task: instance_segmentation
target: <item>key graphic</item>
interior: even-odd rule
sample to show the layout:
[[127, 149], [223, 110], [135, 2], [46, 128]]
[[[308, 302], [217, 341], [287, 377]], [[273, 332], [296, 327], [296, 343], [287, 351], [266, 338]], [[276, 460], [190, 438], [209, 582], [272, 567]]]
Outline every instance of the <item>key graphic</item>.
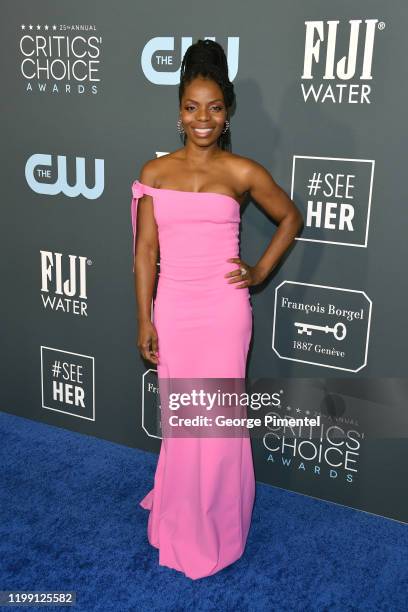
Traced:
[[323, 326], [299, 322], [295, 322], [294, 324], [298, 329], [298, 333], [301, 334], [305, 333], [310, 336], [313, 330], [323, 331], [327, 334], [328, 332], [333, 333], [334, 337], [338, 340], [343, 340], [346, 335], [346, 327], [344, 323], [339, 322], [332, 327], [327, 325]]

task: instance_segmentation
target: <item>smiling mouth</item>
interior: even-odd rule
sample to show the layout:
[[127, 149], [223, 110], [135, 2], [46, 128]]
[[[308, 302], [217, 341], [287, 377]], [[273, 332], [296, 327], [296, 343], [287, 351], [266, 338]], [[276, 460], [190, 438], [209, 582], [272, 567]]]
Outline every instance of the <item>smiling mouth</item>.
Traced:
[[202, 135], [203, 136], [208, 135], [212, 132], [214, 128], [192, 128], [194, 132], [198, 135]]

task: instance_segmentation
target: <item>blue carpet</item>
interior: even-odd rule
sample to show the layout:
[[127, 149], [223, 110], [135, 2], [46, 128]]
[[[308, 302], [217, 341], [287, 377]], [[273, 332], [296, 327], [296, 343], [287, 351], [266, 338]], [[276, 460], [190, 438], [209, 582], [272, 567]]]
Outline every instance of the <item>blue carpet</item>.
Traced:
[[[0, 412], [2, 468], [1, 507], [1, 571], [0, 590], [77, 591], [77, 604], [69, 609], [77, 611], [161, 611], [302, 611], [408, 611], [408, 528], [403, 524], [258, 483], [252, 524], [244, 557], [214, 576], [192, 581], [174, 570], [158, 566], [158, 550], [148, 545], [146, 533], [147, 512], [137, 505], [152, 485], [157, 455]], [[63, 610], [60, 606], [30, 606], [24, 610]]]

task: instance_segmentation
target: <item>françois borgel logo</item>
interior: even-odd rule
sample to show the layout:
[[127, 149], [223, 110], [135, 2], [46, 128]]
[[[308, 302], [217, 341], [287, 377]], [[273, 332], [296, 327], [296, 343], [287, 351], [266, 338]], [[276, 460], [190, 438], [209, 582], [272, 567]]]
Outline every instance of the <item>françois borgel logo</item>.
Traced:
[[356, 290], [290, 281], [283, 281], [275, 290], [275, 302], [272, 347], [279, 358], [324, 367], [353, 372], [357, 372], [366, 366], [370, 331], [372, 302], [365, 292]]
[[301, 87], [304, 101], [323, 103], [372, 104], [371, 94], [372, 72], [377, 29], [381, 31], [385, 29], [385, 23], [375, 19], [352, 19], [348, 20], [306, 21], [304, 58], [304, 62]]
[[305, 221], [302, 235], [296, 238], [297, 240], [358, 247], [367, 247], [375, 162], [371, 160], [295, 155], [293, 158], [291, 196], [296, 202], [303, 213]]
[[[26, 163], [25, 170], [25, 177], [28, 185], [35, 193], [53, 196], [62, 193], [68, 197], [74, 198], [81, 195], [87, 199], [96, 199], [100, 197], [104, 190], [104, 159], [94, 159], [94, 171], [91, 176], [87, 177], [86, 172], [85, 157], [76, 157], [71, 162], [70, 175], [74, 177], [74, 181], [68, 179], [68, 165], [66, 156], [61, 155], [53, 156], [49, 154], [42, 154], [38, 153], [30, 156]], [[93, 181], [93, 186], [89, 188], [88, 184]]]
[[25, 82], [25, 90], [30, 93], [69, 95], [76, 94], [97, 94], [100, 80], [100, 62], [102, 43], [102, 36], [96, 34], [96, 29], [95, 25], [79, 24], [58, 25], [54, 24], [23, 23], [21, 27], [19, 43], [20, 53], [20, 72]]
[[157, 370], [149, 369], [142, 375], [142, 421], [141, 425], [147, 436], [158, 439], [162, 439], [161, 422], [161, 402], [159, 388], [159, 383], [157, 375]]
[[68, 255], [64, 255], [61, 253], [42, 250], [40, 252], [41, 276], [41, 297], [44, 308], [51, 310], [83, 316], [88, 316], [87, 307], [87, 267], [93, 263], [86, 256]]
[[41, 346], [41, 377], [42, 407], [51, 410], [87, 420], [95, 421], [95, 376], [94, 357], [45, 346]]
[[[141, 57], [141, 64], [143, 72], [146, 77], [151, 83], [159, 85], [178, 85], [180, 78], [180, 74], [181, 62], [187, 49], [193, 44], [193, 38], [188, 36], [181, 37], [179, 51], [178, 44], [176, 50], [176, 39], [172, 36], [162, 36], [153, 38], [148, 41], [143, 49]], [[232, 82], [235, 78], [238, 71], [239, 47], [239, 37], [232, 36], [227, 38], [226, 51], [229, 77]], [[215, 41], [215, 37], [210, 36], [206, 36], [202, 38]]]

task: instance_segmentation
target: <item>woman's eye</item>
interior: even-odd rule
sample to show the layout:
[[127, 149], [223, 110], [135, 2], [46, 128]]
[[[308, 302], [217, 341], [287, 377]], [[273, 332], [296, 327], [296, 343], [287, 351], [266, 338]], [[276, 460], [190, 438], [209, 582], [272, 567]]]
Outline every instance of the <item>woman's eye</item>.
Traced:
[[[220, 106], [214, 106], [210, 108], [217, 111], [217, 112], [222, 110], [224, 108]], [[185, 107], [187, 111], [190, 111], [195, 109], [195, 107], [191, 105], [190, 105], [186, 107]]]

